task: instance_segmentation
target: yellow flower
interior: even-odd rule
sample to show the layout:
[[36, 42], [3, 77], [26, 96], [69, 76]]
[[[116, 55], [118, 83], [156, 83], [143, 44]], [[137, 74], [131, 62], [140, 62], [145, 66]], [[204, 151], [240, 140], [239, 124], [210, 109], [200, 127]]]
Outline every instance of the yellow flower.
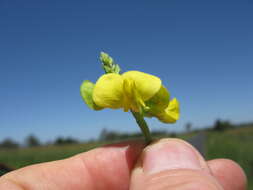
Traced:
[[122, 108], [126, 111], [132, 110], [132, 111], [141, 113], [145, 116], [150, 117], [157, 117], [161, 121], [167, 123], [173, 123], [179, 119], [179, 105], [178, 100], [174, 99], [170, 102], [170, 96], [168, 91], [162, 84], [161, 80], [157, 77], [149, 74], [137, 71], [129, 71], [122, 74], [111, 73], [102, 75], [97, 81], [95, 85], [90, 82], [84, 82], [81, 87], [81, 94], [83, 98], [90, 108], [97, 110], [105, 108], [109, 108], [116, 109]]

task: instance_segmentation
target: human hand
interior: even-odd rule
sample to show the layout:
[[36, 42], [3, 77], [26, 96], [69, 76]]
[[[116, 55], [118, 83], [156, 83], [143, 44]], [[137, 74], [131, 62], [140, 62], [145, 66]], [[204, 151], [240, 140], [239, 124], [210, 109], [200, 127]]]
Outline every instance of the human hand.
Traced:
[[162, 139], [148, 146], [143, 151], [144, 145], [140, 142], [130, 142], [106, 146], [82, 153], [67, 159], [63, 160], [33, 165], [8, 173], [0, 178], [0, 190], [91, 190], [125, 190], [129, 189], [134, 190], [163, 190], [167, 189], [186, 190], [192, 189], [211, 190], [242, 190], [246, 189], [246, 177], [239, 165], [232, 161], [224, 159], [218, 159], [209, 161], [205, 161], [195, 148], [184, 141], [177, 139]]

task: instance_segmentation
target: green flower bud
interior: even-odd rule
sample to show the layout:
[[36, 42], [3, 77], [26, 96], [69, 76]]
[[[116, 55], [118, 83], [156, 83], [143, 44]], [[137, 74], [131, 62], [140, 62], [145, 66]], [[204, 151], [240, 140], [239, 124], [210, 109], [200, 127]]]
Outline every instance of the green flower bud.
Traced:
[[118, 64], [115, 64], [115, 63], [112, 57], [111, 57], [107, 54], [103, 52], [101, 52], [100, 55], [100, 61], [102, 62], [102, 66], [106, 74], [107, 73], [114, 73], [119, 74], [121, 70]]

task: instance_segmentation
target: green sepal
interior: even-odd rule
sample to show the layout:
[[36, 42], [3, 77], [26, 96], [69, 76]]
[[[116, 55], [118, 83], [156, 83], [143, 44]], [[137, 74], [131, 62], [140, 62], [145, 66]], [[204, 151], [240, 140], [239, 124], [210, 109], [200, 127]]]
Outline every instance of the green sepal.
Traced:
[[89, 108], [93, 109], [94, 110], [100, 110], [104, 108], [97, 106], [94, 102], [92, 97], [94, 86], [95, 85], [91, 82], [87, 80], [83, 81], [83, 82], [80, 87], [80, 91], [82, 98]]
[[170, 99], [170, 95], [167, 89], [162, 85], [160, 89], [152, 98], [145, 102], [145, 104], [149, 109], [144, 110], [144, 116], [147, 117], [155, 117], [160, 113], [164, 111], [167, 107], [169, 103]]

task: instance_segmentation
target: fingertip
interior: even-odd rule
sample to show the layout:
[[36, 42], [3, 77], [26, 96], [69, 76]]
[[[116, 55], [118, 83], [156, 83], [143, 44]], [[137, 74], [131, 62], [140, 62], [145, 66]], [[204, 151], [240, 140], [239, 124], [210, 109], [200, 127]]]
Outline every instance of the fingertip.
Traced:
[[[175, 158], [170, 160], [173, 160], [177, 162], [179, 162], [179, 158], [185, 159], [185, 161], [181, 160], [180, 164], [181, 163], [184, 164], [188, 164], [191, 159], [190, 158], [194, 158], [198, 163], [200, 168], [207, 173], [209, 173], [210, 172], [206, 162], [202, 155], [199, 152], [196, 148], [186, 141], [183, 140], [178, 138], [165, 138], [155, 141], [144, 149], [143, 154], [144, 154], [152, 147], [156, 147], [156, 149], [160, 149], [162, 146], [165, 150], [159, 150], [160, 153], [165, 155], [158, 157], [160, 158], [164, 157], [168, 162], [168, 157], [175, 155]], [[153, 154], [155, 159], [156, 158], [158, 153], [151, 153], [152, 156]], [[170, 167], [172, 167], [172, 165], [170, 162]], [[189, 158], [185, 158], [188, 156], [189, 156]]]
[[208, 165], [211, 171], [214, 176], [220, 183], [223, 186], [224, 190], [245, 190], [247, 187], [247, 178], [244, 171], [243, 170], [240, 165], [233, 161], [228, 159], [216, 159], [208, 161]]
[[208, 189], [221, 189], [221, 186], [217, 182], [214, 177], [210, 175], [210, 172], [205, 160], [197, 151], [193, 146], [186, 142], [182, 140], [173, 138], [168, 138], [155, 141], [145, 148], [140, 156], [136, 165], [132, 172], [131, 179], [131, 189], [196, 189], [196, 187]]

